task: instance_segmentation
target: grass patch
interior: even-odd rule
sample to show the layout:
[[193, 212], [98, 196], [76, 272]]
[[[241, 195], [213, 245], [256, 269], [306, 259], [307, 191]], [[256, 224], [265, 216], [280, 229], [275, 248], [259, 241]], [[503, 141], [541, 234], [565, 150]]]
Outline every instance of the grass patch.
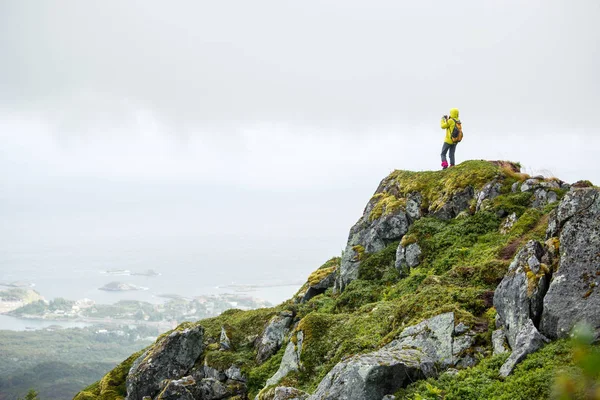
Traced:
[[460, 371], [457, 375], [443, 374], [440, 378], [417, 382], [396, 393], [397, 398], [416, 399], [477, 400], [482, 399], [517, 400], [550, 399], [553, 389], [553, 383], [557, 375], [573, 370], [573, 354], [572, 347], [567, 340], [559, 340], [548, 345], [539, 351], [530, 355], [520, 364], [516, 368], [513, 374], [504, 379], [499, 377], [498, 372], [508, 355], [504, 354], [482, 360], [477, 366]]

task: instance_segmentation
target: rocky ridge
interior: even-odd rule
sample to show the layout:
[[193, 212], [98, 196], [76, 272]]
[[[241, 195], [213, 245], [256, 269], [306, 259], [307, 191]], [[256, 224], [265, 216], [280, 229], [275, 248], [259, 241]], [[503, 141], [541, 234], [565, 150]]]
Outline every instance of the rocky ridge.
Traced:
[[[567, 337], [578, 322], [587, 322], [598, 341], [600, 334], [600, 298], [598, 286], [600, 273], [600, 190], [594, 187], [572, 187], [558, 180], [523, 175], [516, 164], [504, 162], [469, 161], [447, 171], [425, 172], [395, 171], [382, 181], [358, 221], [350, 230], [347, 246], [341, 258], [333, 258], [313, 273], [295, 296], [277, 307], [250, 311], [231, 310], [215, 318], [184, 324], [162, 337], [144, 353], [131, 357], [100, 381], [80, 393], [75, 399], [255, 399], [389, 399], [404, 395], [418, 380], [457, 376], [487, 359], [502, 361], [494, 372], [499, 390], [507, 390], [512, 374], [520, 374], [519, 363], [551, 341]], [[550, 383], [534, 390], [550, 391]]]

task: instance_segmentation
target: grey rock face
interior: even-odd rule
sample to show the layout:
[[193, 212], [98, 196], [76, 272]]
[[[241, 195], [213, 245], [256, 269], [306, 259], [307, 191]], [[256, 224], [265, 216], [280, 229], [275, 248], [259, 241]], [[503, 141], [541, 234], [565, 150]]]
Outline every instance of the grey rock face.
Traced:
[[314, 393], [308, 399], [313, 400], [380, 400], [386, 395], [392, 394], [399, 389], [417, 380], [435, 376], [434, 362], [422, 352], [415, 349], [394, 349], [386, 348], [367, 354], [354, 356], [337, 364], [323, 379]]
[[491, 182], [486, 184], [482, 189], [477, 195], [476, 211], [480, 210], [485, 200], [491, 200], [500, 195], [501, 188], [501, 184], [497, 182]]
[[197, 399], [208, 400], [217, 400], [226, 399], [238, 395], [243, 397], [246, 393], [246, 387], [242, 382], [232, 381], [223, 382], [210, 378], [204, 378], [192, 389], [196, 400]]
[[278, 315], [271, 318], [271, 319], [256, 342], [257, 355], [256, 358], [257, 363], [261, 364], [278, 351], [282, 344], [293, 319], [293, 313], [286, 313], [288, 314]]
[[222, 327], [220, 337], [220, 346], [221, 350], [231, 350], [232, 348], [231, 340], [228, 335], [226, 327]]
[[522, 184], [520, 189], [522, 193], [523, 192], [528, 191], [532, 191], [537, 188], [540, 187], [540, 179], [533, 178], [529, 178], [531, 179], [528, 179]]
[[226, 373], [215, 368], [211, 367], [205, 364], [202, 368], [203, 373], [202, 378], [209, 378], [221, 381], [225, 381], [227, 378]]
[[187, 375], [204, 349], [203, 343], [204, 331], [201, 325], [181, 331], [175, 331], [158, 341], [133, 363], [126, 380], [127, 394], [127, 400], [137, 400], [147, 396], [153, 397], [158, 394], [160, 382], [166, 379], [178, 379]]
[[410, 269], [415, 267], [419, 265], [422, 252], [418, 244], [416, 243], [411, 243], [404, 248], [401, 244], [398, 247], [396, 254], [395, 268], [399, 271], [401, 276], [408, 276]]
[[411, 221], [414, 221], [422, 217], [421, 204], [422, 206], [422, 196], [419, 192], [414, 192], [409, 194], [407, 198], [406, 207], [406, 212]]
[[295, 345], [292, 341], [288, 342], [286, 349], [278, 370], [272, 377], [267, 380], [266, 386], [274, 385], [277, 383], [290, 372], [299, 370], [300, 364], [300, 360], [302, 348], [303, 338], [303, 333], [298, 331], [297, 336], [297, 344]]
[[500, 376], [505, 377], [509, 375], [514, 369], [517, 364], [522, 361], [525, 357], [541, 348], [545, 343], [549, 342], [547, 338], [540, 334], [533, 324], [532, 320], [527, 320], [521, 327], [517, 335], [515, 343], [512, 353], [500, 369]]
[[492, 335], [493, 355], [501, 354], [507, 352], [508, 350], [505, 343], [506, 343], [506, 338], [503, 330], [502, 329], [498, 329], [493, 331]]
[[366, 211], [363, 216], [351, 230], [349, 238], [341, 263], [340, 271], [335, 284], [337, 290], [342, 291], [349, 283], [357, 278], [360, 262], [360, 254], [356, 250], [356, 246], [361, 246], [364, 251], [368, 253], [374, 253], [383, 249], [389, 244], [396, 240], [399, 240], [408, 230], [409, 226], [409, 222], [406, 212], [400, 211], [395, 214], [385, 215], [373, 221], [369, 221], [369, 215]]
[[194, 400], [194, 395], [189, 389], [196, 384], [196, 381], [190, 376], [183, 378], [179, 380], [173, 380], [168, 382], [166, 386], [156, 398], [156, 400]]
[[552, 339], [566, 337], [577, 323], [584, 321], [594, 329], [596, 339], [600, 339], [600, 259], [600, 190], [593, 188], [575, 189], [565, 195], [558, 208], [554, 220], [549, 225], [548, 234], [560, 234], [560, 257], [559, 264], [543, 303], [544, 308], [540, 328], [542, 333]]
[[540, 188], [535, 191], [532, 206], [537, 208], [541, 208], [549, 204], [555, 203], [558, 199], [556, 192], [545, 190], [547, 189]]
[[453, 342], [454, 322], [454, 313], [450, 312], [433, 317], [418, 324], [405, 328], [395, 340], [384, 347], [387, 348], [397, 348], [414, 347], [421, 351], [431, 359], [445, 367], [453, 364], [453, 350], [452, 346]]
[[530, 241], [519, 251], [510, 265], [508, 272], [497, 288], [494, 295], [494, 303], [510, 346], [514, 350], [516, 343], [516, 337], [521, 328], [531, 318], [535, 325], [539, 323], [542, 313], [544, 296], [548, 288], [551, 273], [547, 266], [540, 262], [545, 252], [541, 244], [535, 241]]
[[243, 374], [240, 368], [234, 365], [231, 365], [225, 372], [227, 379], [242, 382], [246, 382], [246, 378]]
[[443, 368], [451, 366], [458, 366], [462, 367], [474, 365], [476, 361], [467, 350], [471, 349], [474, 344], [474, 335], [469, 331], [467, 326], [462, 323], [454, 327], [454, 313], [450, 312], [433, 317], [418, 324], [405, 328], [398, 337], [383, 348], [388, 349], [416, 348], [421, 351]]
[[460, 212], [469, 208], [469, 204], [471, 200], [474, 196], [474, 189], [469, 186], [463, 190], [452, 195], [451, 199], [438, 210], [433, 213], [434, 217], [444, 220], [449, 220], [457, 216]]
[[455, 326], [454, 331], [454, 332], [456, 335], [460, 335], [467, 332], [469, 329], [469, 327], [462, 322], [459, 323], [459, 324]]
[[407, 246], [404, 253], [405, 253], [406, 261], [407, 265], [411, 268], [413, 268], [419, 265], [422, 252], [420, 246], [416, 243], [412, 243]]

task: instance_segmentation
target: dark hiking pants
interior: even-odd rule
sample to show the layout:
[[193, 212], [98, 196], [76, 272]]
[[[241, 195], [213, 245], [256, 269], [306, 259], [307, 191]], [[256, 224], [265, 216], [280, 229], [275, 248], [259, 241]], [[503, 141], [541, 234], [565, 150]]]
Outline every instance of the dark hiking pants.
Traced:
[[455, 155], [456, 143], [452, 144], [449, 144], [445, 142], [444, 141], [441, 153], [441, 158], [442, 162], [447, 162], [446, 154], [449, 149], [450, 165], [455, 165]]

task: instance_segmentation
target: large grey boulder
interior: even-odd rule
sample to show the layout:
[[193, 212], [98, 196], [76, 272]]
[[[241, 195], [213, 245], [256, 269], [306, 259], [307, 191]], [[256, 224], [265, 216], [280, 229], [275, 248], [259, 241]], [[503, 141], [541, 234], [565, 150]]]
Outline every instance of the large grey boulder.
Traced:
[[491, 182], [487, 184], [477, 194], [476, 212], [480, 210], [484, 204], [484, 201], [491, 200], [500, 195], [501, 191], [501, 184], [498, 182]]
[[594, 329], [596, 340], [600, 339], [600, 273], [600, 191], [595, 188], [574, 189], [565, 195], [558, 207], [553, 220], [550, 221], [547, 233], [549, 237], [559, 235], [560, 251], [559, 263], [543, 303], [544, 308], [540, 328], [541, 333], [553, 339], [567, 337], [577, 322], [585, 322]]
[[544, 248], [538, 241], [529, 241], [517, 254], [511, 263], [507, 273], [497, 288], [495, 292], [493, 301], [510, 346], [514, 351], [516, 343], [516, 338], [521, 328], [530, 318], [537, 327], [542, 314], [544, 296], [547, 290], [551, 275], [550, 268], [541, 262], [545, 252]]
[[404, 329], [397, 338], [384, 347], [387, 348], [401, 348], [412, 347], [420, 350], [431, 359], [441, 365], [445, 368], [453, 364], [453, 353], [454, 313], [449, 312], [428, 319], [416, 325], [410, 326]]
[[337, 364], [323, 379], [309, 400], [381, 400], [385, 395], [392, 394], [401, 388], [417, 380], [435, 376], [434, 361], [418, 349], [385, 348], [371, 353], [354, 356]]
[[296, 334], [296, 343], [290, 340], [287, 345], [286, 349], [278, 370], [272, 377], [267, 380], [266, 385], [267, 386], [275, 385], [284, 377], [292, 371], [297, 371], [300, 367], [300, 360], [303, 342], [303, 332], [301, 331]]
[[179, 379], [187, 375], [202, 352], [204, 348], [203, 344], [204, 330], [200, 325], [180, 331], [176, 330], [160, 339], [133, 363], [126, 380], [127, 400], [141, 400], [145, 395], [153, 398], [157, 395], [162, 381], [166, 379]]
[[416, 243], [411, 243], [405, 247], [400, 244], [397, 249], [396, 254], [395, 268], [397, 269], [401, 276], [408, 276], [410, 269], [415, 267], [419, 265], [422, 253], [420, 246]]
[[509, 357], [502, 366], [498, 374], [503, 377], [507, 377], [514, 369], [517, 364], [522, 361], [525, 357], [541, 348], [546, 343], [550, 341], [539, 333], [531, 320], [529, 319], [521, 326], [516, 338], [515, 344]]
[[407, 196], [406, 207], [406, 212], [411, 222], [420, 219], [423, 215], [421, 208], [423, 202], [422, 195], [417, 192], [412, 192]]
[[549, 191], [540, 187], [539, 189], [535, 190], [533, 198], [532, 206], [536, 208], [541, 208], [549, 204], [555, 203], [558, 199], [557, 194], [553, 191]]
[[471, 366], [476, 363], [476, 359], [473, 357], [475, 340], [475, 334], [469, 330], [469, 327], [462, 323], [455, 326], [455, 319], [453, 311], [435, 316], [418, 324], [405, 328], [396, 339], [384, 347], [384, 349], [393, 349], [414, 348], [421, 351], [443, 369], [453, 366], [464, 367]]
[[257, 340], [255, 345], [257, 352], [256, 360], [258, 364], [261, 364], [278, 351], [283, 343], [285, 336], [288, 331], [293, 319], [293, 313], [289, 312], [284, 312], [280, 314], [272, 317]]

